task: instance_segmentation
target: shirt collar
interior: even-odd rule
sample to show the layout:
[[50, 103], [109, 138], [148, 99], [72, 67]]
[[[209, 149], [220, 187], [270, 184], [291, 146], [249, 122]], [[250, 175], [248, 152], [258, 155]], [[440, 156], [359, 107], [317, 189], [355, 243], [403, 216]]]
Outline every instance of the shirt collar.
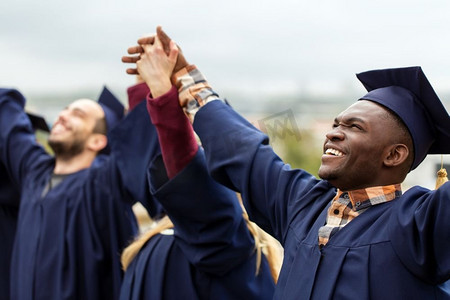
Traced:
[[356, 211], [378, 204], [388, 202], [394, 200], [402, 195], [401, 184], [392, 184], [394, 185], [379, 186], [349, 191], [342, 191], [338, 189], [337, 193], [334, 199], [335, 201], [341, 197], [348, 197], [352, 205], [352, 209]]

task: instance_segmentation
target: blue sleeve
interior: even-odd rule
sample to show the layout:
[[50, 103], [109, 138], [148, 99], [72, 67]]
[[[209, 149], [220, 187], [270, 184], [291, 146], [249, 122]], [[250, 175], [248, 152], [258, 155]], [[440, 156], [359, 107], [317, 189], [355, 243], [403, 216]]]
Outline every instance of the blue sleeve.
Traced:
[[[156, 130], [149, 118], [145, 101], [142, 101], [136, 108], [132, 110], [120, 124], [114, 128], [110, 135], [112, 168], [115, 168], [119, 173], [121, 184], [117, 187], [124, 196], [124, 199], [133, 202], [140, 201], [153, 218], [162, 212], [159, 204], [153, 200], [150, 194], [146, 175], [150, 163], [160, 152]], [[105, 170], [106, 173], [111, 172], [111, 170]]]
[[332, 187], [326, 183], [322, 182], [303, 170], [292, 170], [289, 165], [283, 163], [269, 145], [268, 137], [258, 130], [228, 106], [219, 101], [212, 101], [198, 111], [195, 118], [194, 127], [202, 142], [206, 154], [208, 167], [213, 177], [221, 183], [241, 193], [250, 218], [266, 231], [273, 235], [283, 244], [291, 221], [297, 212], [307, 206], [316, 197], [309, 197], [308, 193], [318, 184], [324, 185], [324, 192]]
[[175, 226], [175, 235], [182, 251], [190, 262], [198, 268], [206, 272], [217, 275], [225, 274], [237, 266], [248, 260], [254, 251], [254, 242], [248, 230], [242, 215], [242, 210], [235, 193], [214, 181], [208, 174], [202, 150], [199, 150], [191, 162], [175, 177], [168, 181], [161, 156], [155, 161], [150, 171], [149, 176], [151, 182], [152, 192], [161, 203]]
[[423, 188], [417, 187], [412, 188], [406, 192], [395, 204], [390, 221], [390, 238], [395, 251], [402, 262], [407, 266], [410, 271], [423, 280], [432, 284], [438, 284], [450, 279], [450, 204], [450, 181], [435, 191], [429, 191]]
[[0, 160], [4, 165], [12, 181], [17, 188], [21, 189], [26, 175], [43, 161], [47, 161], [51, 158], [37, 142], [29, 119], [24, 111], [25, 99], [18, 91], [9, 89], [0, 89]]
[[20, 194], [18, 189], [11, 180], [8, 173], [6, 169], [2, 163], [0, 163], [0, 205], [5, 205], [14, 207], [18, 208], [19, 204]]

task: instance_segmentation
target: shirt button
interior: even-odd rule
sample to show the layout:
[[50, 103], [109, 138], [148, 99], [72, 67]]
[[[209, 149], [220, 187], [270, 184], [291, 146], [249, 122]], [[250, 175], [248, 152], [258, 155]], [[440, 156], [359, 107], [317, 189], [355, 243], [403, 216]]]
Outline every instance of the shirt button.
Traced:
[[336, 209], [332, 212], [336, 215], [338, 215], [340, 211], [337, 209]]

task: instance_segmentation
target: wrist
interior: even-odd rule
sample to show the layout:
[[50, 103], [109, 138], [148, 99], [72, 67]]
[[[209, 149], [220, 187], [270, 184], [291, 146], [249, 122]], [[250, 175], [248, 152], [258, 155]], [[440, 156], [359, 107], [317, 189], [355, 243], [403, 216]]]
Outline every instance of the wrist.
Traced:
[[195, 65], [189, 65], [174, 74], [171, 79], [172, 83], [177, 87], [179, 94], [180, 105], [184, 108], [188, 114], [194, 114], [200, 107], [213, 100], [221, 100], [218, 95], [211, 87], [202, 73], [197, 69]]
[[158, 78], [156, 79], [152, 79], [146, 80], [147, 85], [149, 86], [152, 93], [151, 93], [153, 98], [157, 98], [167, 93], [172, 87], [172, 85], [170, 79], [168, 78], [160, 79], [162, 78]]

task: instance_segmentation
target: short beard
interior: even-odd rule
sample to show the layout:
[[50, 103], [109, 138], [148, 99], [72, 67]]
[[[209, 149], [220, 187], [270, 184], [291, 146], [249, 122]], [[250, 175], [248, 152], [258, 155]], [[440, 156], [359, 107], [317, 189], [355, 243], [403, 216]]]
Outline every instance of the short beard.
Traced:
[[53, 151], [56, 158], [66, 160], [70, 159], [79, 154], [83, 151], [84, 147], [84, 143], [83, 142], [75, 141], [72, 143], [67, 143], [55, 141], [50, 140], [49, 138], [48, 143], [49, 145]]

